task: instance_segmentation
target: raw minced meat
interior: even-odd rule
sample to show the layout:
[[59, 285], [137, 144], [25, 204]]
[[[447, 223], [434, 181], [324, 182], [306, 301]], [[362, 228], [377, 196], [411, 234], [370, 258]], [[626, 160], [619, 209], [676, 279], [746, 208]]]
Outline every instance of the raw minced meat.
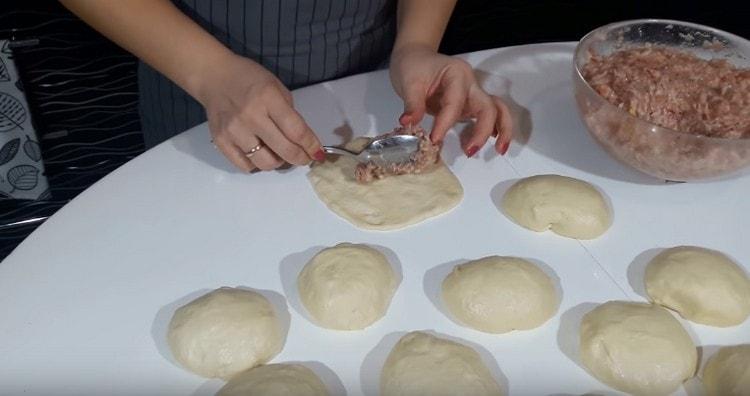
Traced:
[[655, 46], [646, 46], [619, 50], [605, 56], [593, 54], [581, 72], [591, 87], [608, 101], [635, 116], [663, 127], [694, 135], [728, 138], [750, 138], [750, 69], [738, 68], [725, 59], [706, 60], [684, 51]]
[[388, 133], [376, 137], [376, 139], [397, 135], [409, 135], [416, 136], [420, 139], [418, 150], [412, 157], [410, 161], [404, 163], [394, 164], [387, 167], [380, 166], [372, 162], [362, 163], [358, 164], [355, 170], [355, 179], [361, 183], [366, 183], [391, 175], [398, 175], [412, 173], [420, 173], [429, 169], [439, 161], [441, 146], [432, 142], [425, 131], [420, 126], [410, 126], [408, 127], [399, 127]]

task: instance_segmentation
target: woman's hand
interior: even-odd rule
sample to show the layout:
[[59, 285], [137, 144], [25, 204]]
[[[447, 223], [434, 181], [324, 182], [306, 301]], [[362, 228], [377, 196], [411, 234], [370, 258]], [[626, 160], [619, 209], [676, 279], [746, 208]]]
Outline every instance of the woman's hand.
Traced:
[[462, 142], [463, 149], [467, 156], [471, 157], [482, 147], [491, 135], [496, 135], [495, 150], [502, 155], [507, 152], [512, 136], [512, 121], [507, 107], [500, 98], [488, 94], [478, 85], [471, 66], [463, 60], [436, 53], [431, 47], [416, 44], [399, 47], [391, 56], [390, 77], [396, 93], [404, 100], [405, 110], [399, 121], [402, 125], [417, 124], [424, 118], [425, 111], [436, 116], [431, 134], [432, 142], [438, 142], [443, 140], [447, 132], [457, 121], [471, 118], [475, 119], [474, 125], [471, 135]]
[[169, 0], [132, 0], [125, 2], [114, 0], [62, 0], [64, 5], [105, 35], [133, 53], [169, 78], [195, 98], [205, 107], [214, 143], [235, 166], [246, 171], [254, 169], [275, 169], [285, 161], [297, 165], [307, 164], [312, 159], [324, 158], [318, 139], [294, 109], [290, 93], [278, 79], [260, 65], [235, 54], [183, 13]]
[[321, 160], [325, 158], [319, 140], [300, 115], [293, 107], [292, 96], [286, 87], [271, 73], [258, 63], [243, 57], [232, 54], [220, 62], [209, 77], [203, 76], [196, 97], [205, 107], [212, 139], [217, 148], [237, 167], [248, 172], [254, 169], [267, 170], [276, 169], [285, 162], [296, 165], [306, 165], [312, 160]]

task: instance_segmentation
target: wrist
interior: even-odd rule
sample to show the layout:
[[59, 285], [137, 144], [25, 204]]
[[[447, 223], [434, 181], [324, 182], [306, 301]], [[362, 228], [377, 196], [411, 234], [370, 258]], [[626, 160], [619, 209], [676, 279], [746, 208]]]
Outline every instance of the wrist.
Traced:
[[413, 41], [411, 42], [405, 42], [395, 45], [391, 53], [391, 63], [397, 64], [404, 58], [408, 56], [430, 54], [437, 54], [437, 49], [428, 43]]
[[413, 40], [397, 40], [394, 44], [391, 55], [400, 55], [405, 53], [426, 51], [431, 52], [437, 52], [437, 46], [431, 43], [425, 41]]
[[202, 56], [200, 62], [194, 64], [192, 68], [187, 68], [183, 69], [185, 73], [182, 86], [188, 94], [189, 94], [204, 106], [209, 101], [213, 91], [222, 85], [220, 80], [230, 73], [233, 64], [237, 61], [238, 56], [228, 49], [220, 45], [220, 48], [216, 48], [209, 56]]

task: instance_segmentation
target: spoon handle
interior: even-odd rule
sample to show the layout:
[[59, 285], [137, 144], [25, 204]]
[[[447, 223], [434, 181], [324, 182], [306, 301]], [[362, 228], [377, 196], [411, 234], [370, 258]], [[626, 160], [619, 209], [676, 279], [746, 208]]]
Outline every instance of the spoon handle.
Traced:
[[357, 157], [359, 153], [357, 153], [344, 149], [336, 147], [326, 146], [322, 146], [324, 152], [328, 154], [344, 155], [348, 156]]

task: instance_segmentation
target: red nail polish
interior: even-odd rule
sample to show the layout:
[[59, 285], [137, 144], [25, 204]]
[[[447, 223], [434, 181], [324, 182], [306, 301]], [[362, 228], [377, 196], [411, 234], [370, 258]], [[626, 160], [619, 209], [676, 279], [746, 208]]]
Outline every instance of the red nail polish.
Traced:
[[411, 115], [412, 114], [404, 112], [399, 118], [399, 123], [403, 126], [407, 125], [410, 121]]
[[506, 141], [501, 147], [500, 149], [500, 153], [501, 155], [505, 155], [509, 149], [510, 141]]
[[471, 146], [467, 151], [466, 153], [467, 157], [472, 157], [478, 152], [479, 148], [478, 146]]
[[325, 160], [326, 157], [324, 151], [321, 149], [320, 149], [314, 153], [313, 158], [317, 161], [321, 162]]

